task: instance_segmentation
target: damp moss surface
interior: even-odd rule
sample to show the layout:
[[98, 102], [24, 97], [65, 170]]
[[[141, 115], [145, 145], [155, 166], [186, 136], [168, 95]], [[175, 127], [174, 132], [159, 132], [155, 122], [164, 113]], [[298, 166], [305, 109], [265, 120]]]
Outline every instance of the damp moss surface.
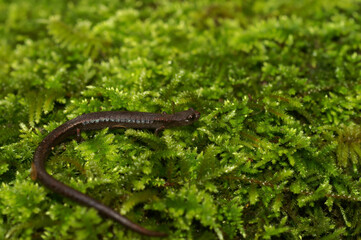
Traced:
[[30, 169], [34, 151], [43, 138], [58, 126], [75, 117], [85, 113], [114, 110], [168, 113], [193, 108], [201, 112], [201, 119], [192, 126], [163, 130], [157, 137], [152, 131], [128, 129], [108, 130], [81, 133], [85, 141], [69, 140], [54, 148], [47, 162], [47, 171], [57, 179], [109, 206], [145, 228], [168, 233], [170, 239], [356, 239], [361, 233], [361, 0], [310, 0], [182, 1], [152, 0], [143, 1], [93, 0], [52, 1], [38, 0], [0, 0], [0, 239], [148, 239], [100, 216], [95, 210], [84, 207], [52, 192], [30, 178]]

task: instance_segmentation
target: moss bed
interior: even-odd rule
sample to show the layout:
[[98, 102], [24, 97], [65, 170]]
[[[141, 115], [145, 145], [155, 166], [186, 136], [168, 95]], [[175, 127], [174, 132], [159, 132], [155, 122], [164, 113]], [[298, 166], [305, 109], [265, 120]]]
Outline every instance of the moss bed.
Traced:
[[98, 215], [97, 211], [79, 205], [52, 192], [30, 178], [31, 161], [36, 147], [50, 131], [65, 122], [84, 113], [113, 110], [152, 112], [182, 111], [191, 107], [201, 112], [201, 119], [192, 126], [165, 130], [156, 137], [152, 131], [128, 129], [107, 130], [83, 133], [84, 142], [68, 141], [56, 147], [47, 162], [47, 170], [58, 179], [115, 209], [130, 219], [149, 229], [170, 233], [169, 239], [356, 239], [361, 233], [361, 0], [291, 0], [199, 1], [137, 0], [71, 0], [57, 1], [35, 0], [0, 0], [0, 239], [148, 239]]

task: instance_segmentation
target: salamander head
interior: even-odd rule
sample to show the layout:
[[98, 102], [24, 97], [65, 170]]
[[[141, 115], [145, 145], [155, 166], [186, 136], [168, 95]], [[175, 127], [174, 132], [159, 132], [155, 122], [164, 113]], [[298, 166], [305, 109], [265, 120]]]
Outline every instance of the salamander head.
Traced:
[[200, 113], [192, 108], [189, 109], [185, 111], [174, 113], [172, 119], [172, 125], [177, 126], [183, 126], [192, 124], [200, 118]]

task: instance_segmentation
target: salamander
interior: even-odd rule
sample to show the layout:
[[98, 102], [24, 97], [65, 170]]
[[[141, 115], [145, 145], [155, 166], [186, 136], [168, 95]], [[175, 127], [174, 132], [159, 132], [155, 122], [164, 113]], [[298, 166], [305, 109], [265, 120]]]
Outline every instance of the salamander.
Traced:
[[31, 176], [33, 180], [37, 180], [50, 190], [81, 204], [95, 209], [103, 216], [111, 219], [134, 231], [147, 236], [162, 237], [168, 236], [164, 233], [148, 230], [133, 222], [107, 206], [87, 195], [80, 192], [57, 180], [46, 172], [45, 163], [53, 147], [72, 136], [77, 136], [79, 139], [81, 131], [96, 130], [107, 128], [111, 129], [120, 128], [155, 129], [156, 133], [167, 128], [190, 125], [199, 119], [200, 113], [191, 108], [190, 109], [172, 114], [160, 113], [135, 112], [123, 111], [114, 111], [96, 112], [84, 114], [66, 122], [55, 129], [46, 136], [40, 143], [35, 152], [32, 167]]

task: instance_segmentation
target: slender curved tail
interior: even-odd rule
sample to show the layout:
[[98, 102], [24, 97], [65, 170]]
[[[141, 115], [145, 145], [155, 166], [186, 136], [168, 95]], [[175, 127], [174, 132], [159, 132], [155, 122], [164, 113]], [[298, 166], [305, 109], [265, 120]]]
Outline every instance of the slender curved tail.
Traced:
[[51, 190], [59, 194], [75, 201], [83, 205], [94, 208], [103, 216], [112, 219], [117, 222], [118, 222], [131, 230], [139, 233], [143, 235], [154, 237], [165, 237], [168, 235], [165, 233], [152, 231], [144, 228], [137, 224], [131, 221], [117, 212], [94, 199], [72, 188], [57, 180], [47, 173], [45, 167], [45, 162], [50, 152], [51, 148], [54, 145], [50, 143], [45, 138], [42, 142], [38, 147], [34, 155], [34, 161], [32, 164], [31, 179], [39, 181], [45, 186]]

